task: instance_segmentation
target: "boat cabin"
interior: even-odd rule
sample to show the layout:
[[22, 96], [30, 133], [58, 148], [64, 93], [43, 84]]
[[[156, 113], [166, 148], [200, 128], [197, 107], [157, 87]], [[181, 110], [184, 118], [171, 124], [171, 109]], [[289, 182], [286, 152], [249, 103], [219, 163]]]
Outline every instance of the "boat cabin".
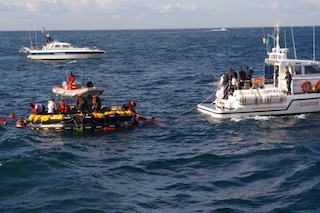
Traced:
[[292, 90], [292, 94], [307, 93], [316, 92], [320, 92], [320, 62], [318, 61], [307, 60], [289, 59], [287, 57], [287, 53], [289, 52], [287, 48], [280, 48], [278, 44], [277, 46], [271, 50], [273, 51], [268, 53], [269, 57], [265, 59], [264, 72], [265, 84], [268, 85], [280, 88], [281, 90], [285, 91], [287, 87], [287, 83], [285, 77], [285, 70], [287, 67], [292, 76], [292, 81], [291, 86]]
[[72, 49], [77, 48], [69, 43], [57, 42], [50, 42], [52, 43], [47, 43], [43, 48], [43, 49], [52, 50], [68, 49]]

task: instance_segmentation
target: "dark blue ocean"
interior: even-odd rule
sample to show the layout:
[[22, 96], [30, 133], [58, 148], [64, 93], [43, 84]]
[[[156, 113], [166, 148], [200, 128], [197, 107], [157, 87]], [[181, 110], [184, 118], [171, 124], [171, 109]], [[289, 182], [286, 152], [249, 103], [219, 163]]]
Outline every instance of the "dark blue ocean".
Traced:
[[[261, 77], [267, 47], [260, 40], [267, 33], [271, 34], [273, 28], [231, 28], [224, 32], [215, 32], [209, 29], [149, 30], [83, 31], [50, 31], [52, 38], [79, 46], [95, 46], [108, 52], [97, 60], [57, 61], [35, 61], [27, 59], [25, 54], [19, 53], [21, 47], [30, 45], [30, 38], [36, 44], [34, 32], [11, 32], [0, 32], [0, 117], [6, 117], [9, 124], [0, 127], [0, 212], [126, 212], [294, 212], [320, 212], [320, 113], [280, 117], [259, 117], [240, 119], [214, 119], [197, 111], [196, 105], [204, 100], [216, 90], [221, 74], [231, 67], [238, 71], [239, 65], [253, 67], [255, 77]], [[134, 99], [137, 105], [136, 110], [146, 118], [155, 117], [167, 125], [145, 124], [135, 128], [109, 132], [73, 131], [58, 132], [34, 131], [27, 128], [15, 128], [16, 119], [9, 119], [8, 115], [13, 112], [19, 117], [27, 118], [30, 112], [29, 106], [31, 102], [39, 102], [46, 105], [48, 100], [55, 97], [51, 90], [55, 85], [60, 85], [71, 70], [83, 84], [90, 76], [95, 86], [103, 86], [105, 90], [101, 97], [104, 105], [120, 105]], [[313, 59], [313, 27], [293, 27], [297, 58], [304, 59]], [[286, 27], [286, 44], [290, 49], [289, 57], [294, 57], [291, 28]], [[315, 29], [315, 47], [320, 47], [320, 27]], [[320, 48], [315, 48], [315, 59], [320, 60]], [[37, 44], [41, 46], [43, 39], [38, 32]]]

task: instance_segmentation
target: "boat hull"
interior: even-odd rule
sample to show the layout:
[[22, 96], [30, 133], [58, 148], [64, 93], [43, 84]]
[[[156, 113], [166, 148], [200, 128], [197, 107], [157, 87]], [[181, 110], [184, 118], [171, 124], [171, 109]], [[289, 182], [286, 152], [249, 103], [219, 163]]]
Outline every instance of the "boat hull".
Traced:
[[59, 52], [53, 51], [30, 51], [30, 52], [27, 56], [28, 59], [39, 60], [64, 60], [83, 59], [97, 59], [99, 58], [103, 55], [105, 51], [97, 50], [92, 50], [88, 51], [63, 51]]
[[276, 116], [285, 115], [302, 114], [309, 113], [320, 112], [320, 94], [315, 93], [313, 94], [291, 95], [287, 96], [286, 100], [282, 102], [266, 104], [245, 105], [230, 109], [219, 106], [217, 106], [216, 102], [210, 103], [201, 103], [197, 105], [197, 109], [202, 112], [216, 118], [239, 118], [255, 116]]
[[135, 123], [133, 118], [135, 117], [131, 111], [108, 111], [103, 113], [89, 113], [81, 114], [83, 113], [71, 114], [63, 114], [41, 115], [37, 115], [31, 114], [28, 119], [29, 127], [33, 130], [51, 130], [55, 131], [68, 130], [99, 130], [103, 131], [110, 130], [116, 130], [120, 129], [133, 127]]
[[100, 87], [85, 87], [73, 89], [66, 89], [61, 87], [55, 86], [57, 87], [53, 87], [52, 92], [60, 96], [70, 97], [74, 97], [78, 95], [82, 95], [85, 96], [97, 94], [101, 95], [103, 93], [104, 89]]

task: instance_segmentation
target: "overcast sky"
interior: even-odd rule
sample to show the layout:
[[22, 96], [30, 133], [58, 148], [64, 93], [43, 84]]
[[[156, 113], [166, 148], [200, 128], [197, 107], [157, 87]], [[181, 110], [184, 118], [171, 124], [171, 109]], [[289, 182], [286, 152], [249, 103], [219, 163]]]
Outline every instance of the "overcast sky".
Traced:
[[258, 27], [273, 26], [276, 22], [284, 26], [316, 26], [320, 25], [320, 0], [0, 0], [0, 30], [33, 30], [42, 28], [43, 26], [50, 30], [89, 30], [100, 29], [104, 30], [121, 29], [151, 29], [184, 28], [207, 28], [230, 27]]

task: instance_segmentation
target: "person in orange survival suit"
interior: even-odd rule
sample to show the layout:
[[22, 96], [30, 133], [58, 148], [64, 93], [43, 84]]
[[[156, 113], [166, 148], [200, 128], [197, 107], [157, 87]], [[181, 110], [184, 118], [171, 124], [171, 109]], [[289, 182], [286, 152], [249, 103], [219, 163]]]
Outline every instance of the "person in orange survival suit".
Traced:
[[73, 85], [76, 79], [76, 78], [71, 71], [70, 73], [67, 80], [68, 80], [68, 89], [73, 89]]
[[69, 107], [65, 100], [63, 98], [59, 103], [59, 109], [60, 113], [64, 114], [68, 113]]
[[93, 108], [94, 112], [99, 112], [101, 108], [102, 103], [101, 102], [101, 98], [100, 100], [99, 94], [95, 94], [92, 99]]
[[35, 104], [37, 103], [32, 103], [31, 102], [30, 107], [33, 113], [39, 115], [44, 113], [45, 112], [45, 108], [44, 105], [40, 104], [41, 103]]
[[134, 108], [136, 107], [136, 103], [132, 100], [131, 99], [130, 103], [123, 104], [122, 106], [124, 109], [125, 110], [131, 111], [135, 113], [135, 109]]

